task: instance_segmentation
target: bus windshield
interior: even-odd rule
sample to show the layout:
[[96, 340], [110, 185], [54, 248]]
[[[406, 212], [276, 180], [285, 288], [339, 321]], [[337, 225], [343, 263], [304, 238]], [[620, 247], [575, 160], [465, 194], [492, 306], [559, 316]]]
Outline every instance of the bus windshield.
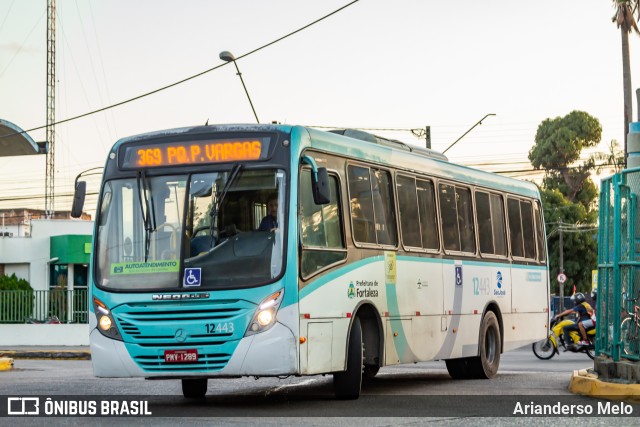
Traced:
[[285, 174], [283, 170], [270, 169], [246, 170], [238, 166], [226, 170], [189, 175], [147, 176], [141, 172], [135, 177], [107, 181], [104, 186], [98, 218], [96, 249], [96, 283], [103, 288], [134, 291], [155, 289], [174, 290], [182, 288], [187, 290], [236, 288], [256, 286], [271, 282], [283, 272], [283, 248], [285, 194]]

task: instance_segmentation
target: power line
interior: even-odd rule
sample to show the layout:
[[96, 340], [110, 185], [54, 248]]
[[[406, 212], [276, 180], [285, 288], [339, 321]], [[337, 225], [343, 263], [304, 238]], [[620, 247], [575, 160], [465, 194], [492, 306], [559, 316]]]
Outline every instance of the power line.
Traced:
[[[120, 102], [69, 118], [51, 124], [56, 125], [68, 122], [111, 109], [140, 99], [152, 95], [181, 84], [201, 76], [222, 67], [226, 66], [227, 62], [216, 66], [178, 81], [148, 92]], [[360, 0], [354, 0], [349, 3], [320, 18], [281, 37], [250, 51], [235, 58], [238, 60], [253, 54], [300, 32], [338, 13], [359, 1]], [[45, 125], [2, 136], [0, 136], [0, 139], [16, 135], [34, 131], [48, 127]]]

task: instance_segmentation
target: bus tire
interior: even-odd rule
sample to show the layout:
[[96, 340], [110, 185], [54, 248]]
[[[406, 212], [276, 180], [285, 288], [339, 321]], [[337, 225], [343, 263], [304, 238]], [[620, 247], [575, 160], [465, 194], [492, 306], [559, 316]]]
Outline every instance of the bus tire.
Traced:
[[471, 362], [473, 358], [466, 357], [468, 358], [449, 359], [445, 361], [448, 373], [454, 379], [468, 379], [472, 378], [472, 369]]
[[355, 316], [349, 336], [346, 369], [344, 372], [337, 372], [333, 374], [333, 379], [334, 391], [336, 398], [345, 400], [350, 399], [356, 399], [360, 396], [363, 372], [363, 348], [361, 324], [359, 318]]
[[478, 379], [489, 379], [496, 376], [499, 368], [501, 345], [501, 338], [499, 324], [496, 316], [492, 311], [487, 311], [484, 316], [481, 324], [479, 340], [479, 355], [475, 357], [471, 358], [472, 368], [472, 377]]
[[206, 395], [208, 382], [207, 378], [197, 378], [195, 379], [182, 379], [182, 388], [183, 394], [185, 398], [202, 398]]

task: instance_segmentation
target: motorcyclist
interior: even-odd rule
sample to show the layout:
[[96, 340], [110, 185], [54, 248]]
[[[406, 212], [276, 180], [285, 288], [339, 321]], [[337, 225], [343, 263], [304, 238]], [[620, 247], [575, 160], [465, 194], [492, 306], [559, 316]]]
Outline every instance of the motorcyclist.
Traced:
[[589, 313], [590, 317], [589, 319], [579, 322], [578, 325], [581, 335], [583, 339], [579, 345], [585, 344], [589, 344], [587, 335], [586, 331], [590, 329], [595, 327], [596, 323], [596, 313], [595, 306], [597, 299], [597, 289], [594, 289], [591, 293], [592, 305], [593, 303], [592, 309]]
[[[574, 295], [575, 305], [573, 308], [565, 310], [557, 315], [556, 318], [562, 317], [576, 312], [578, 316], [578, 322], [582, 322], [592, 318], [589, 313], [593, 311], [592, 307], [586, 302], [586, 299], [583, 293], [579, 292]], [[578, 323], [573, 323], [564, 327], [563, 328], [564, 342], [567, 347], [565, 351], [573, 347], [573, 343], [570, 334], [571, 331], [580, 331]], [[588, 341], [585, 340], [578, 343], [578, 346], [583, 345], [588, 345]]]

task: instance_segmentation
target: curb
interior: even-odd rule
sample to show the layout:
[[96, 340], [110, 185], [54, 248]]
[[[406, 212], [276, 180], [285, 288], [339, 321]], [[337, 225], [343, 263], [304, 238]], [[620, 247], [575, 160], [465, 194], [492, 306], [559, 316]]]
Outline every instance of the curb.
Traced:
[[568, 390], [575, 394], [585, 395], [590, 397], [603, 398], [613, 400], [620, 400], [640, 402], [640, 384], [628, 384], [607, 382], [599, 380], [597, 374], [584, 369], [582, 370], [574, 370], [572, 376]]
[[14, 360], [11, 358], [0, 358], [0, 371], [4, 371], [11, 370], [13, 367]]
[[42, 359], [65, 360], [91, 360], [91, 355], [90, 351], [62, 350], [32, 350], [24, 351], [0, 350], [0, 358], [27, 359]]

